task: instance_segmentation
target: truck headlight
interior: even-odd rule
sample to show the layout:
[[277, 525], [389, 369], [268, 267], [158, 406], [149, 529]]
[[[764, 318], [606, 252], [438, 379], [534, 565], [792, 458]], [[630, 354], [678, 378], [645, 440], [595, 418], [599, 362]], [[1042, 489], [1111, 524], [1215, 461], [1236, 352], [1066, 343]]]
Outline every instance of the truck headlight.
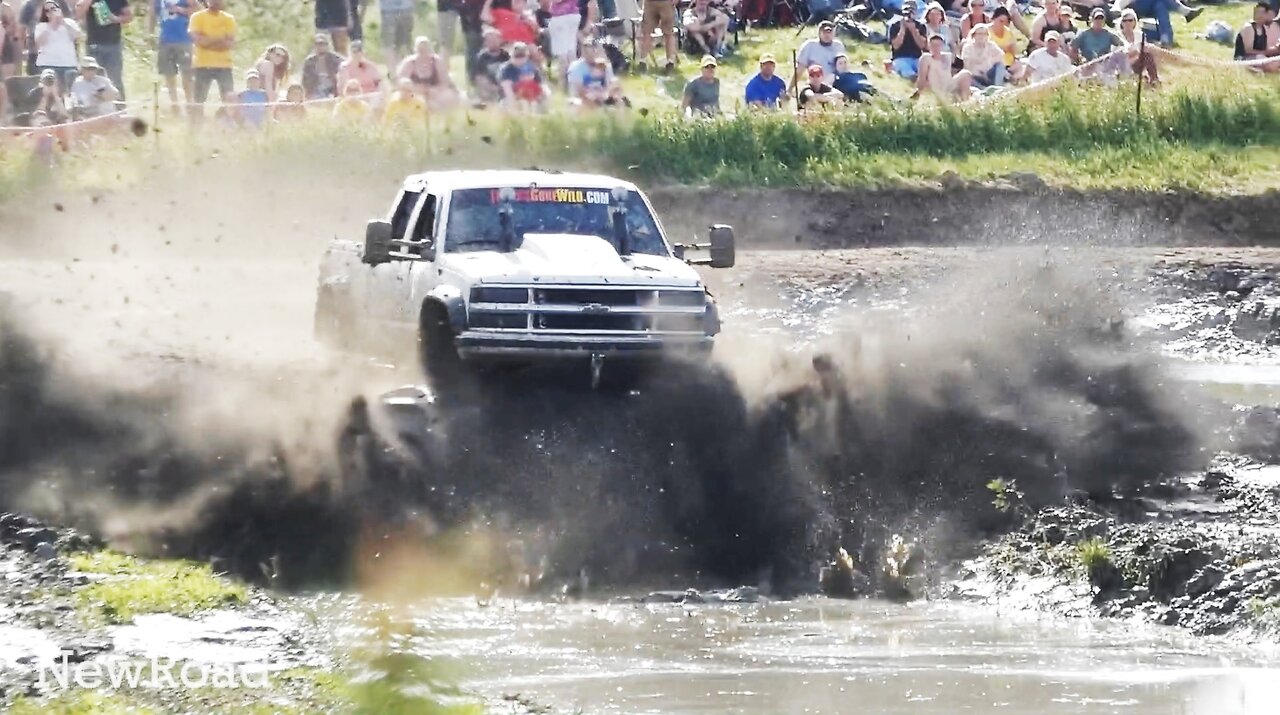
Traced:
[[529, 291], [525, 288], [495, 287], [474, 287], [471, 292], [471, 302], [476, 303], [529, 303]]

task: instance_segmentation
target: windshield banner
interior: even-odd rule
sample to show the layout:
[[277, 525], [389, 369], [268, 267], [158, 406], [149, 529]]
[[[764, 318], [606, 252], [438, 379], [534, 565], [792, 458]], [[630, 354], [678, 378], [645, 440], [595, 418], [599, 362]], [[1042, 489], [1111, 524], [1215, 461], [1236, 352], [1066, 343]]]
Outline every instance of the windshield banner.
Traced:
[[[610, 203], [610, 191], [563, 188], [526, 188], [514, 190], [514, 202], [598, 204], [605, 205]], [[491, 194], [491, 201], [496, 204], [502, 202], [501, 189], [492, 189]]]

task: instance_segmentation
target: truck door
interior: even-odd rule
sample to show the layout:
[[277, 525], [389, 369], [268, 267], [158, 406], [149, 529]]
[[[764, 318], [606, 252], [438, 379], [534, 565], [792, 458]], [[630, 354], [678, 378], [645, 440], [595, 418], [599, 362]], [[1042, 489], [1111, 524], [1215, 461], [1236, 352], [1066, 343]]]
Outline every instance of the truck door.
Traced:
[[[405, 267], [405, 261], [392, 261], [388, 263], [373, 266], [369, 274], [369, 282], [366, 289], [365, 301], [368, 311], [368, 319], [376, 324], [378, 333], [398, 329], [395, 310], [397, 291], [401, 284], [397, 277]], [[413, 216], [424, 190], [419, 188], [405, 188], [400, 194], [391, 212], [392, 238], [396, 240], [405, 238]]]
[[[397, 331], [406, 331], [416, 337], [420, 297], [414, 294], [414, 274], [428, 274], [433, 269], [434, 245], [418, 251], [423, 261], [396, 260], [386, 266], [389, 270], [383, 287], [379, 292], [386, 302], [378, 309]], [[406, 240], [421, 241], [430, 241], [434, 234], [437, 201], [435, 196], [425, 191], [420, 194], [412, 211], [406, 220], [402, 235]]]

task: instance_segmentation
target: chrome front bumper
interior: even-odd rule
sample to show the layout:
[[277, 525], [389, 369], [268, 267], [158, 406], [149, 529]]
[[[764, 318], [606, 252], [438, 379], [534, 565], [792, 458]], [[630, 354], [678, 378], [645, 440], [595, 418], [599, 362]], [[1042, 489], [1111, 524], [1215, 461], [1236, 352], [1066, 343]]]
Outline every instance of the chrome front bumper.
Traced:
[[509, 331], [495, 331], [469, 330], [456, 335], [455, 344], [459, 355], [465, 359], [538, 359], [587, 358], [594, 355], [616, 358], [654, 359], [663, 354], [702, 356], [709, 354], [714, 344], [714, 337], [704, 335], [604, 335], [517, 333]]

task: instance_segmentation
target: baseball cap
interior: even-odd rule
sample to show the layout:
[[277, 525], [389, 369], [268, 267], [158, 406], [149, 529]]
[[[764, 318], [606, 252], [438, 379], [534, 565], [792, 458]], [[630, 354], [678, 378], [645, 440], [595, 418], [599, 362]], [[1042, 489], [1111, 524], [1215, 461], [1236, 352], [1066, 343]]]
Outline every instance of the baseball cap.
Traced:
[[93, 69], [100, 70], [101, 67], [95, 58], [90, 56], [86, 56], [81, 59], [80, 64], [80, 69]]
[[714, 67], [718, 66], [717, 60], [711, 55], [704, 55], [699, 66], [704, 67]]
[[1061, 33], [1055, 30], [1050, 30], [1044, 34], [1044, 39], [1046, 43], [1051, 40], [1055, 40], [1062, 43], [1063, 39]]
[[1107, 17], [1106, 11], [1101, 8], [1094, 8], [1090, 14], [1090, 19], [1092, 19], [1100, 17], [1104, 19]]
[[831, 30], [835, 29], [834, 23], [828, 20], [822, 20], [818, 26], [819, 30]]
[[251, 69], [245, 72], [245, 79], [257, 78], [261, 78], [260, 73], [255, 69]]
[[314, 38], [314, 42], [318, 44], [321, 43], [328, 45], [332, 42], [328, 33], [321, 32], [315, 34]]
[[55, 70], [50, 68], [42, 70], [40, 75], [40, 79], [42, 82], [47, 80], [57, 81], [57, 74]]
[[818, 65], [812, 65], [808, 67], [808, 75], [811, 77], [820, 77], [825, 73], [822, 67]]
[[776, 59], [772, 53], [763, 53], [760, 57], [759, 64], [771, 63], [776, 64]]
[[352, 40], [349, 45], [349, 49], [353, 51], [363, 51], [363, 44], [362, 40]]

